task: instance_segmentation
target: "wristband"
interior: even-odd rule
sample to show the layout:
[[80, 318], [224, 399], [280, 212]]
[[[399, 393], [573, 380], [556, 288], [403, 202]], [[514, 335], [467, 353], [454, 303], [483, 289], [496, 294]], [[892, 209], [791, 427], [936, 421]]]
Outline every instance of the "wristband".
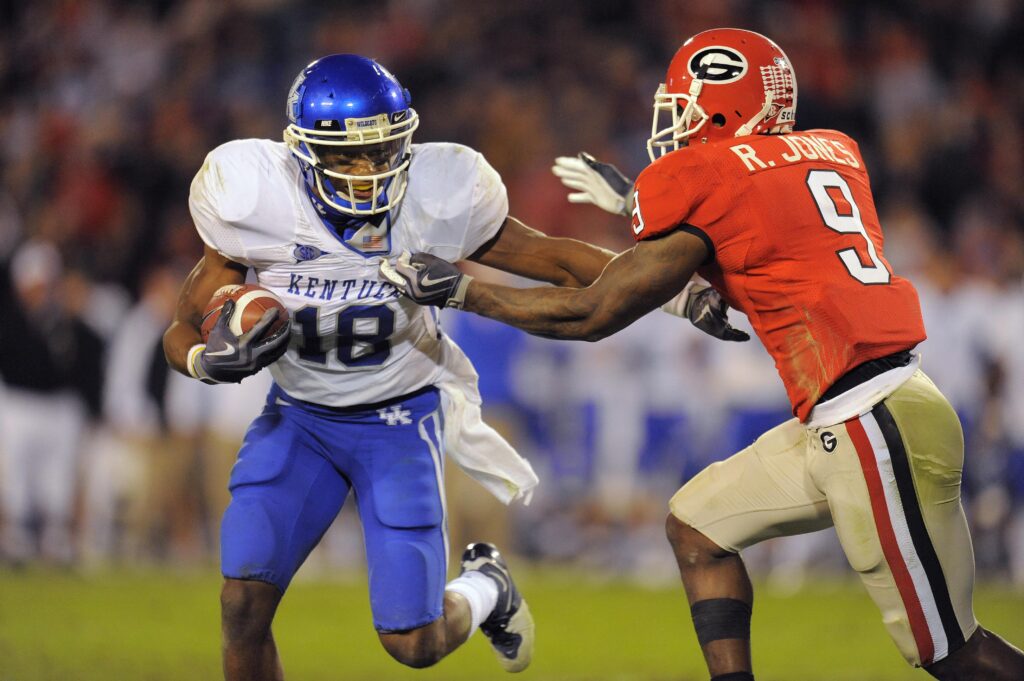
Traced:
[[444, 306], [460, 310], [463, 309], [468, 288], [470, 283], [474, 277], [463, 274], [455, 289]]
[[201, 354], [206, 348], [206, 344], [202, 343], [192, 346], [189, 350], [186, 359], [186, 367], [190, 376], [199, 380], [209, 380], [209, 377], [203, 372], [198, 364], [198, 360]]

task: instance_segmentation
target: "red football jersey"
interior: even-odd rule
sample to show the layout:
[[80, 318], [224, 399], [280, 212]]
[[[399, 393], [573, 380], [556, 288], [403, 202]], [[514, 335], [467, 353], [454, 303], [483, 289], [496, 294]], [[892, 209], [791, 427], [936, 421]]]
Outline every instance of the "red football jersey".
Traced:
[[694, 145], [663, 156], [641, 173], [636, 183], [632, 228], [637, 241], [654, 238], [680, 228], [702, 237], [712, 254], [698, 272], [715, 286], [731, 306], [743, 312], [774, 359], [796, 415], [804, 422], [821, 395], [844, 373], [866, 361], [911, 348], [926, 338], [916, 290], [909, 282], [895, 275], [883, 255], [883, 239], [865, 166], [855, 141], [841, 133], [829, 130], [812, 130], [782, 135], [756, 135], [715, 143]]

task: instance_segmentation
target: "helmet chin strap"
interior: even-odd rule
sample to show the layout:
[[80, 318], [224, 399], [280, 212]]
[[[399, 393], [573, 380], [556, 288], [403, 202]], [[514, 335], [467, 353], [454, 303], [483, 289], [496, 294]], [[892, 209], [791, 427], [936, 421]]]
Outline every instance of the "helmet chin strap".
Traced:
[[755, 127], [763, 122], [765, 117], [770, 110], [775, 97], [773, 90], [765, 90], [765, 102], [761, 110], [756, 114], [746, 123], [737, 130], [734, 136], [737, 137], [751, 135]]

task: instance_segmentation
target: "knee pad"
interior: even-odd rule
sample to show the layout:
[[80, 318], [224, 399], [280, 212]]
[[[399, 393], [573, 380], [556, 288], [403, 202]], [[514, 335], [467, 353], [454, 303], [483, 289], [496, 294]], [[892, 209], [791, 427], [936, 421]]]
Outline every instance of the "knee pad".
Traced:
[[382, 525], [397, 529], [425, 528], [439, 526], [444, 520], [440, 482], [433, 462], [428, 456], [400, 458], [381, 465], [381, 470], [374, 469], [373, 507], [375, 515]]
[[281, 548], [277, 540], [279, 534], [276, 530], [272, 519], [265, 507], [258, 499], [236, 498], [229, 506], [224, 515], [221, 530], [221, 560], [222, 574], [227, 578], [264, 581], [274, 584], [283, 592], [290, 581], [291, 574], [284, 574]]
[[383, 633], [411, 630], [428, 624], [442, 615], [446, 561], [441, 543], [424, 537], [397, 536], [384, 541], [373, 554], [367, 556], [370, 567], [370, 600], [376, 629]]

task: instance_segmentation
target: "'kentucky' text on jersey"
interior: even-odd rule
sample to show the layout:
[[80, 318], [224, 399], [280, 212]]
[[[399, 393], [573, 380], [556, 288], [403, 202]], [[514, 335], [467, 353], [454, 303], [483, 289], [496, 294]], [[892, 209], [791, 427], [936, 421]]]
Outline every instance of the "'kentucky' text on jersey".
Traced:
[[413, 145], [409, 174], [417, 176], [400, 205], [385, 216], [392, 228], [375, 230], [371, 223], [348, 237], [326, 226], [306, 193], [299, 168], [285, 144], [255, 139], [230, 142], [212, 151], [192, 185], [190, 208], [203, 241], [232, 261], [253, 267], [261, 284], [282, 298], [293, 318], [291, 349], [270, 368], [275, 380], [289, 395], [305, 401], [336, 407], [372, 403], [437, 383], [452, 354], [462, 354], [452, 343], [443, 341], [436, 327], [435, 312], [399, 297], [394, 287], [378, 276], [378, 260], [407, 250], [430, 252], [455, 261], [466, 257], [495, 235], [508, 213], [507, 194], [499, 176], [479, 153], [460, 145], [440, 143]]

